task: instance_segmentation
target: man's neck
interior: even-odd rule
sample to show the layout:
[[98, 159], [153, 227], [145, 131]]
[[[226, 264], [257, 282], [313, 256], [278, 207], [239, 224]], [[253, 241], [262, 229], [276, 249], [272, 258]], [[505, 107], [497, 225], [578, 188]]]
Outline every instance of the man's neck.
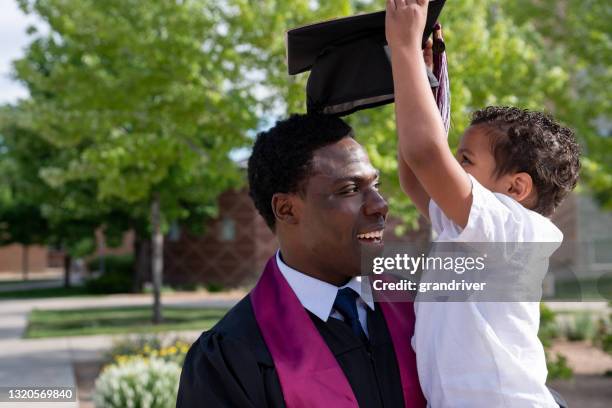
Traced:
[[284, 249], [281, 247], [279, 254], [280, 258], [286, 265], [299, 272], [314, 278], [338, 287], [346, 285], [352, 278], [344, 275], [336, 274], [330, 274], [323, 272], [323, 268], [319, 268], [309, 262], [301, 261], [301, 257], [297, 256], [290, 250]]

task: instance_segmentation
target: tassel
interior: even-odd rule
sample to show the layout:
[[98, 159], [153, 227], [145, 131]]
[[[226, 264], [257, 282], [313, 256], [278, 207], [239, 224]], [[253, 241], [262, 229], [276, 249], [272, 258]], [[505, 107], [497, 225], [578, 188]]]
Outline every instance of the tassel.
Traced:
[[[433, 58], [434, 66], [433, 73], [438, 80], [439, 84], [435, 91], [435, 95], [436, 103], [439, 109], [447, 136], [448, 137], [450, 125], [450, 111], [451, 107], [450, 92], [450, 87], [446, 55], [444, 48], [444, 44], [441, 32], [441, 27], [439, 23], [436, 23], [434, 30], [434, 51], [437, 47], [442, 52], [433, 52]], [[436, 46], [437, 40], [441, 45]]]

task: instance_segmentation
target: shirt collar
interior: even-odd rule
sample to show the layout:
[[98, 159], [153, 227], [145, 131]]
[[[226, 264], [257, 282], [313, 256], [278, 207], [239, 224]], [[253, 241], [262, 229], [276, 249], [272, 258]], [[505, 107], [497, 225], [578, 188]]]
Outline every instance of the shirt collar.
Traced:
[[363, 302], [371, 309], [374, 310], [374, 303], [372, 298], [371, 289], [367, 281], [368, 277], [354, 277], [345, 285], [340, 288], [300, 272], [292, 268], [283, 262], [280, 255], [280, 251], [276, 252], [276, 261], [280, 271], [298, 298], [302, 306], [322, 320], [327, 321], [332, 311], [333, 306], [338, 290], [345, 287], [349, 287], [355, 291]]

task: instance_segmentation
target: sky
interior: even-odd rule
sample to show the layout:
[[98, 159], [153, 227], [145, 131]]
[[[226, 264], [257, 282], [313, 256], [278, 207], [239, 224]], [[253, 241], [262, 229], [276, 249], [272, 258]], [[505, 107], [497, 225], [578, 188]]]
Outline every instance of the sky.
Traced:
[[29, 42], [29, 37], [26, 31], [28, 26], [33, 24], [38, 27], [42, 26], [41, 22], [31, 16], [24, 15], [19, 8], [15, 0], [0, 0], [0, 104], [11, 103], [15, 102], [20, 98], [28, 97], [28, 91], [19, 83], [11, 78], [11, 61], [22, 56], [24, 49]]

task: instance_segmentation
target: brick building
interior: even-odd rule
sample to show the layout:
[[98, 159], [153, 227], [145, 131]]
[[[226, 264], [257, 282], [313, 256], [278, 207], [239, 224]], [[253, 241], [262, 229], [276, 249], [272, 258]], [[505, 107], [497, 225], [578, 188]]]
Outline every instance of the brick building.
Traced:
[[[0, 274], [10, 274], [21, 273], [24, 268], [24, 264], [27, 263], [27, 268], [29, 272], [34, 273], [44, 272], [48, 268], [49, 260], [49, 252], [47, 248], [43, 246], [33, 245], [27, 248], [27, 254], [24, 253], [25, 249], [22, 245], [14, 244], [12, 245], [0, 247]], [[27, 262], [24, 258], [25, 254], [27, 257]]]
[[571, 193], [556, 211], [552, 218], [553, 222], [560, 228], [564, 235], [564, 241], [560, 248], [555, 253], [551, 259], [551, 269], [557, 281], [589, 279], [597, 279], [605, 275], [612, 279], [612, 213], [601, 209], [590, 195], [582, 193]]
[[234, 191], [230, 190], [222, 194], [218, 200], [219, 216], [207, 224], [204, 235], [198, 236], [190, 233], [184, 229], [173, 228], [166, 238], [164, 248], [164, 282], [170, 284], [195, 284], [199, 283], [232, 286], [254, 282], [258, 272], [277, 246], [275, 237], [268, 229], [263, 219], [259, 216], [245, 191]]

